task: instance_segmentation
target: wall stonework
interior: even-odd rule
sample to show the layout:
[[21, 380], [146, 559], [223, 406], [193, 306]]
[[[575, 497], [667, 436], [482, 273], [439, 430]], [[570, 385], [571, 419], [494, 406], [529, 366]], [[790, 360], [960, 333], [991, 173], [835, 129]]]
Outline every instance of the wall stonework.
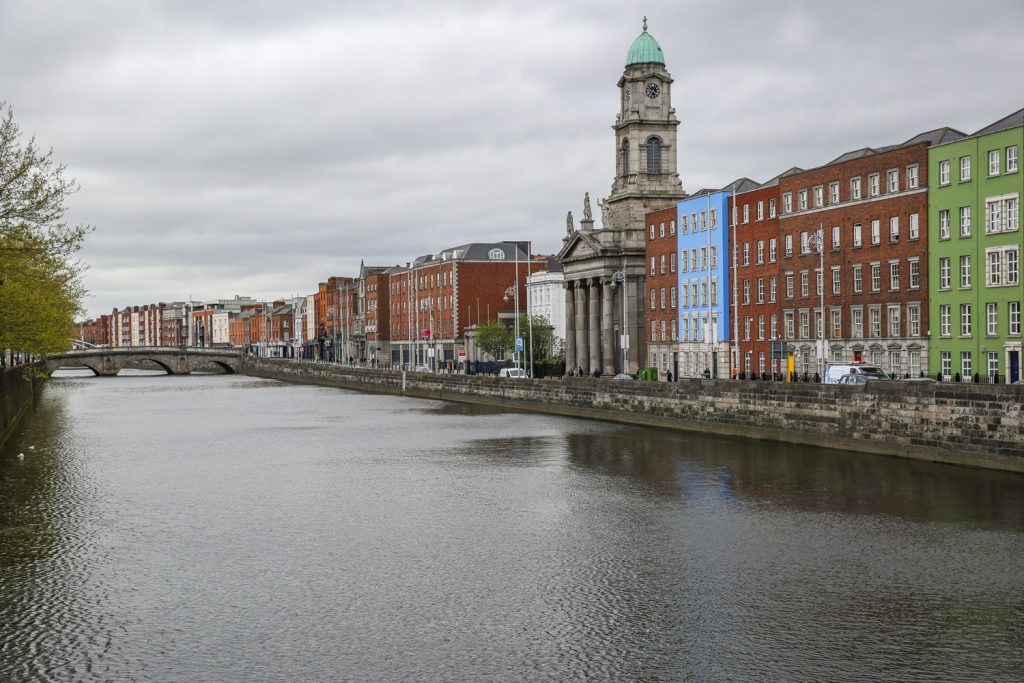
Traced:
[[398, 372], [344, 368], [335, 365], [248, 358], [241, 372], [254, 376], [365, 391], [453, 401], [481, 403], [554, 414], [656, 426], [695, 432], [759, 439], [1013, 471], [1024, 473], [1024, 431], [1020, 415], [1024, 386], [990, 385], [877, 382], [862, 386], [847, 386], [741, 381], [685, 380], [673, 383], [622, 382], [606, 379], [579, 378], [527, 381], [495, 377]]
[[23, 378], [23, 374], [27, 366], [0, 369], [0, 447], [6, 442], [23, 416], [29, 411], [34, 402], [35, 390], [39, 383], [34, 381], [28, 381]]

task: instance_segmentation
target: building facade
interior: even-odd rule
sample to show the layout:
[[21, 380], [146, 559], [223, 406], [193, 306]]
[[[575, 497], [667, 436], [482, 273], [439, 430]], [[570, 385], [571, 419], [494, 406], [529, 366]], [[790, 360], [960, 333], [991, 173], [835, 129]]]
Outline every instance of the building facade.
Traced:
[[[589, 373], [635, 372], [647, 359], [644, 347], [647, 327], [644, 315], [646, 263], [645, 217], [650, 212], [671, 207], [686, 196], [677, 170], [676, 130], [679, 124], [672, 103], [672, 79], [666, 68], [661, 47], [648, 32], [645, 19], [642, 33], [635, 39], [627, 53], [624, 71], [618, 82], [619, 109], [614, 124], [616, 171], [608, 198], [600, 201], [602, 230], [595, 230], [588, 193], [584, 201], [583, 217], [577, 231], [570, 213], [567, 219], [567, 234], [557, 257], [565, 272], [565, 343], [566, 367]], [[634, 317], [624, 316], [623, 311], [634, 311]]]
[[543, 270], [536, 271], [529, 275], [526, 285], [526, 292], [527, 308], [530, 316], [544, 318], [552, 326], [555, 337], [564, 342], [565, 334], [565, 316], [564, 273], [560, 264], [556, 260], [544, 260]]
[[1020, 198], [1024, 191], [1019, 155], [1024, 147], [1024, 109], [981, 129], [967, 138], [932, 147], [928, 152], [930, 270], [930, 312], [932, 353], [929, 359], [929, 373], [945, 380], [1013, 382], [1021, 378], [1021, 304], [1020, 255], [1022, 244], [1020, 225]]
[[673, 378], [677, 378], [679, 369], [678, 342], [679, 319], [677, 301], [678, 276], [677, 271], [678, 249], [676, 223], [678, 210], [674, 207], [649, 213], [646, 217], [647, 229], [646, 256], [648, 267], [645, 285], [649, 292], [646, 311], [636, 311], [635, 315], [644, 315], [646, 323], [648, 357], [646, 367], [658, 367], [660, 378], [665, 378], [670, 371]]

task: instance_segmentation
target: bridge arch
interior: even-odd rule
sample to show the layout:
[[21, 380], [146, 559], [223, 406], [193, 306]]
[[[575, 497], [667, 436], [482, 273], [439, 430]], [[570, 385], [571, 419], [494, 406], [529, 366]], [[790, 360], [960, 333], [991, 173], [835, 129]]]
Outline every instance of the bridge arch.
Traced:
[[216, 359], [198, 359], [200, 360], [192, 365], [191, 372], [201, 371], [210, 366], [215, 366], [223, 370], [225, 374], [237, 374], [237, 369], [227, 362]]
[[46, 369], [47, 375], [52, 376], [54, 372], [63, 369], [77, 369], [86, 368], [92, 371], [93, 376], [99, 376], [102, 374], [99, 368], [92, 364], [82, 361], [77, 361], [73, 364], [48, 361]]

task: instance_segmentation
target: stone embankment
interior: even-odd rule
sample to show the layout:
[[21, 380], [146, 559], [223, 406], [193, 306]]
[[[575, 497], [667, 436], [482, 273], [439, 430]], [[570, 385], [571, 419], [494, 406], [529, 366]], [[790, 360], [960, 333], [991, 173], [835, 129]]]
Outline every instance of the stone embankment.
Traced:
[[29, 366], [0, 369], [0, 447], [4, 444], [22, 418], [30, 409], [34, 401], [36, 386], [38, 382], [25, 380], [24, 373]]
[[1005, 470], [1024, 472], [1024, 431], [1020, 420], [1024, 386], [914, 382], [875, 382], [860, 386], [775, 383], [771, 382], [684, 380], [674, 383], [625, 382], [606, 379], [522, 380], [483, 376], [452, 375], [358, 369], [305, 362], [246, 359], [242, 372], [253, 376], [407, 396], [487, 404], [525, 410], [669, 428], [693, 432], [767, 440]]

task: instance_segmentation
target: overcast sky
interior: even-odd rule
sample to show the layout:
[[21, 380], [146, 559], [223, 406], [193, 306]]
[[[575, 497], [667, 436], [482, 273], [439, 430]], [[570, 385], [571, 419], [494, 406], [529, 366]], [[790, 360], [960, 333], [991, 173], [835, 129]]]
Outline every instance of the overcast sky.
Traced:
[[1024, 2], [879, 2], [531, 2], [247, 2], [4, 0], [0, 12], [0, 100], [9, 103], [20, 126], [64, 162], [82, 187], [71, 203], [71, 221], [96, 226], [83, 252], [90, 316], [133, 304], [246, 295], [261, 299], [312, 293], [327, 275], [354, 275], [362, 258], [370, 265], [391, 265], [469, 241], [532, 240], [536, 251], [554, 253], [561, 247], [567, 209], [580, 216], [583, 193], [607, 196], [614, 171], [614, 119], [625, 56], [645, 13], [675, 81], [672, 98], [679, 118], [679, 170], [685, 190], [722, 186], [743, 175], [762, 182], [794, 165], [811, 168], [854, 148], [902, 142], [919, 132], [947, 125], [969, 133], [1022, 107]]

